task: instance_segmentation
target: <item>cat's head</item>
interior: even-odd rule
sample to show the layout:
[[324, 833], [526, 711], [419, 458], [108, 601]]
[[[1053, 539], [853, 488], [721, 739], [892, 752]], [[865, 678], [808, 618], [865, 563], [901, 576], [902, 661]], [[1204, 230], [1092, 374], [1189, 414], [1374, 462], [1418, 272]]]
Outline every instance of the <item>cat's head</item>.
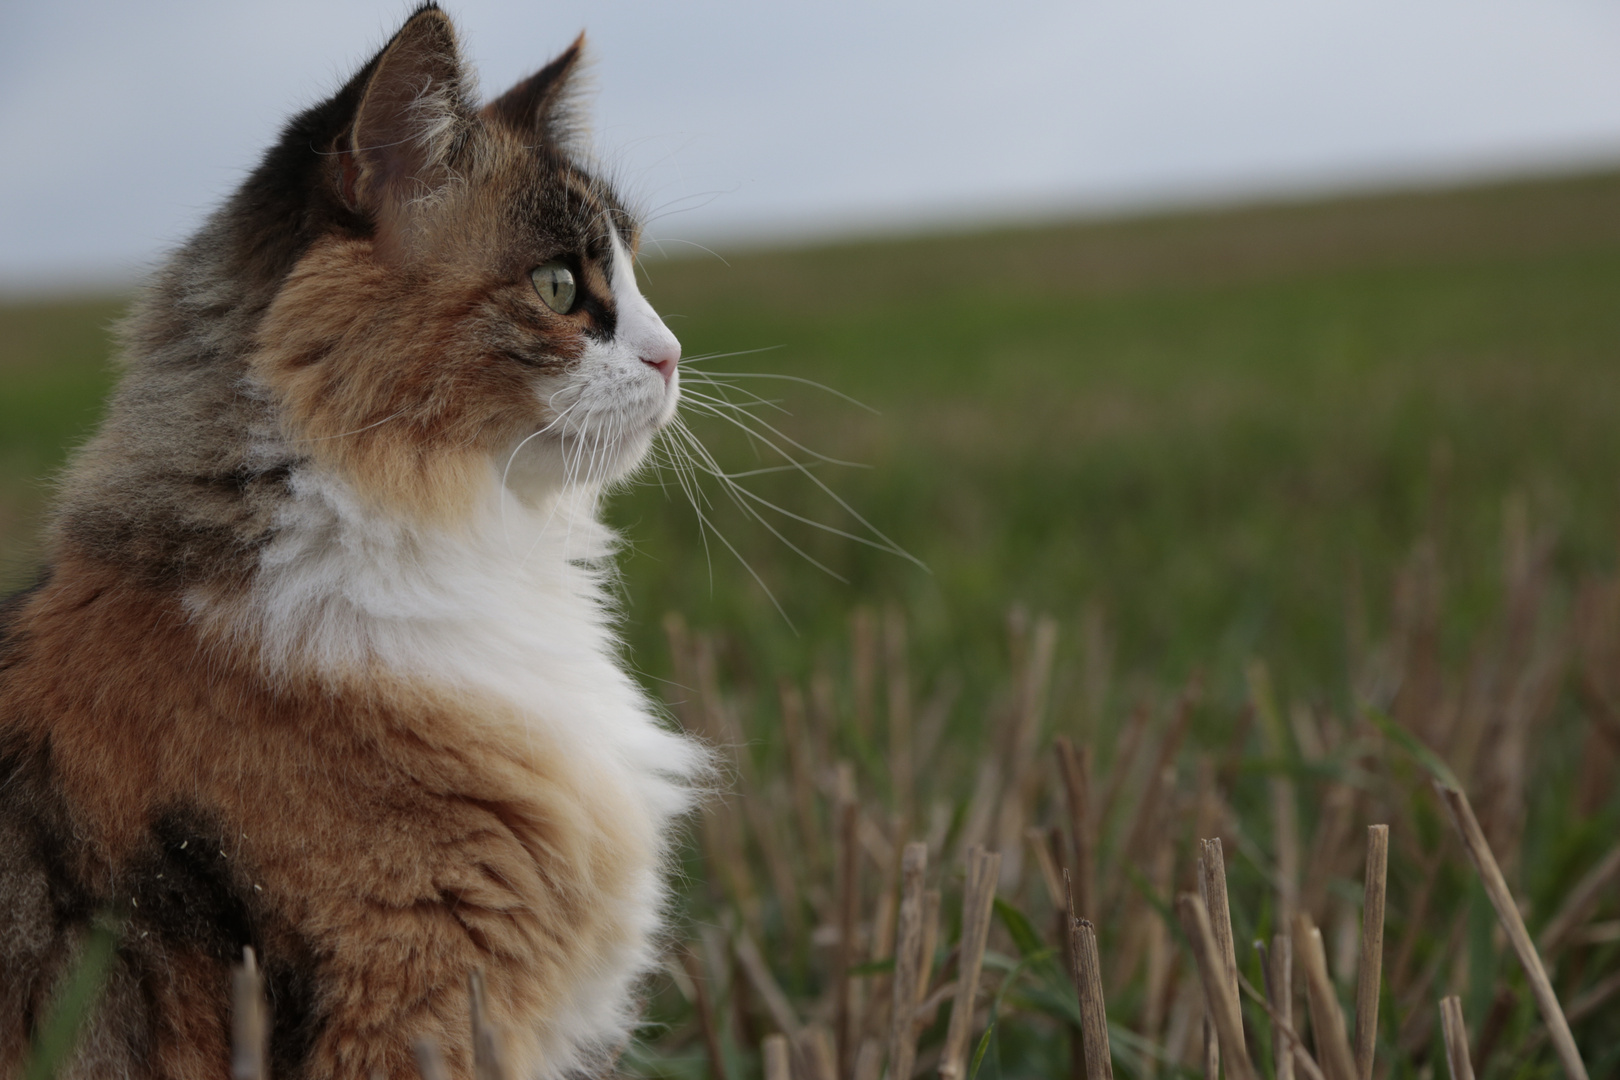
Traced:
[[300, 453], [340, 473], [356, 490], [388, 507], [433, 519], [454, 519], [498, 483], [533, 498], [571, 483], [598, 486], [632, 469], [676, 407], [680, 346], [637, 289], [633, 265], [640, 226], [606, 181], [582, 163], [572, 130], [570, 103], [582, 42], [487, 105], [475, 101], [448, 16], [427, 4], [339, 94], [298, 118], [226, 212], [242, 216], [245, 269], [256, 258], [274, 269], [274, 286], [255, 336], [249, 374], [274, 402], [286, 436]]

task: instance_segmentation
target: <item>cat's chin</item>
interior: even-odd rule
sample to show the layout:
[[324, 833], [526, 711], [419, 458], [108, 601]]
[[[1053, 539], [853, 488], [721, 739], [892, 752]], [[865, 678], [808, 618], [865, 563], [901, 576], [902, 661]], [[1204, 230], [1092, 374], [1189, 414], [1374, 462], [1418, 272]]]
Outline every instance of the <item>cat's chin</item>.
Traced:
[[504, 489], [526, 502], [537, 506], [572, 488], [605, 488], [631, 477], [645, 462], [654, 438], [674, 411], [672, 406], [665, 417], [610, 437], [604, 433], [585, 432], [554, 439], [536, 439], [503, 455], [494, 462]]

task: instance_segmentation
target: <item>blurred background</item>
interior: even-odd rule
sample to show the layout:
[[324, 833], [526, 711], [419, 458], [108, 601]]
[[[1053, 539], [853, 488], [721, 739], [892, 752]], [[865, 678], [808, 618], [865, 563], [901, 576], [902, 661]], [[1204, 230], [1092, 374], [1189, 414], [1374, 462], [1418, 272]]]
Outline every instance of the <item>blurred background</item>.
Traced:
[[[597, 140], [604, 158], [671, 237], [763, 241], [1002, 222], [1550, 172], [1620, 161], [1620, 10], [1599, 0], [1431, 0], [1418, 4], [1243, 0], [1214, 6], [1182, 2], [1015, 2], [994, 10], [958, 3], [754, 5], [716, 0], [679, 4], [469, 1], [451, 6], [487, 94], [499, 92], [586, 29], [595, 63]], [[334, 89], [398, 26], [408, 3], [130, 4], [70, 0], [52, 5], [9, 5], [0, 25], [0, 132], [13, 150], [0, 179], [0, 281], [13, 290], [95, 281], [126, 281], [184, 235], [236, 184], [288, 116]]]
[[[741, 776], [782, 774], [778, 680], [825, 689], [819, 765], [838, 757], [896, 822], [944, 805], [953, 844], [985, 793], [981, 757], [1000, 761], [1008, 784], [1024, 759], [978, 749], [1017, 700], [1043, 614], [1056, 629], [1036, 731], [1070, 733], [1143, 794], [1156, 744], [1184, 780], [1224, 791], [1226, 818], [1268, 841], [1264, 775], [1295, 777], [1306, 838], [1335, 821], [1310, 792], [1354, 790], [1356, 814], [1396, 819], [1392, 914], [1424, 890], [1396, 997], [1463, 979], [1471, 1022], [1532, 1043], [1533, 1012], [1514, 977], [1464, 877], [1435, 878], [1443, 838], [1367, 744], [1366, 710], [1384, 710], [1502, 800], [1497, 836], [1544, 916], [1618, 828], [1620, 594], [1613, 582], [1620, 518], [1620, 6], [1597, 0], [1251, 0], [968, 4], [518, 3], [449, 2], [487, 95], [501, 91], [587, 30], [593, 60], [595, 139], [602, 161], [652, 221], [643, 286], [686, 345], [687, 422], [711, 458], [671, 438], [657, 467], [609, 506], [627, 541], [622, 590], [633, 663], [677, 706], [706, 655], [739, 739]], [[332, 91], [395, 29], [407, 5], [288, 1], [276, 4], [9, 4], [0, 19], [0, 580], [29, 579], [51, 472], [93, 426], [111, 377], [109, 330], [135, 281], [236, 185], [290, 113]], [[813, 1012], [826, 970], [788, 900], [743, 903], [729, 885], [692, 889], [693, 907], [722, 922], [730, 910], [791, 959], [782, 981]], [[1570, 994], [1620, 965], [1618, 911], [1609, 926], [1558, 972]], [[702, 1070], [689, 1003], [673, 1002], [655, 1070]], [[1434, 1029], [1415, 1003], [1385, 1034], [1419, 1069]], [[1277, 742], [1257, 733], [1256, 661], [1288, 726]], [[1126, 1023], [1152, 1040], [1166, 1021], [1127, 975]], [[755, 1032], [745, 1003], [721, 1034], [734, 1064], [750, 1064]], [[1053, 1076], [1038, 1039], [1003, 1047], [1009, 1073]], [[766, 826], [749, 819], [734, 854], [767, 875]], [[889, 767], [911, 697], [923, 732], [904, 744], [916, 783]], [[1620, 1046], [1590, 1020], [1593, 1073], [1620, 1066]], [[1170, 745], [1172, 702], [1196, 675], [1200, 705]], [[1233, 883], [1259, 897], [1279, 871], [1256, 855]], [[1328, 852], [1318, 869], [1357, 881], [1358, 863]], [[1474, 913], [1464, 941], [1447, 928], [1457, 909]], [[1239, 939], [1272, 917], [1255, 899]], [[1133, 722], [1151, 734], [1113, 750]]]

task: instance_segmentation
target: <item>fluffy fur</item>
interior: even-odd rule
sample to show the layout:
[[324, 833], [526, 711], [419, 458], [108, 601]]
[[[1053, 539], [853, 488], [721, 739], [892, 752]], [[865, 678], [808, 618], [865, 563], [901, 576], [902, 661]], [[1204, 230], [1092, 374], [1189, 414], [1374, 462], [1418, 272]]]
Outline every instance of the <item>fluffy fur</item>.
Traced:
[[[678, 345], [636, 290], [631, 260], [638, 226], [609, 187], [579, 163], [567, 101], [581, 43], [489, 105], [477, 109], [448, 18], [429, 4], [333, 98], [298, 117], [241, 190], [162, 271], [124, 329], [124, 375], [101, 431], [66, 475], [42, 583], [0, 608], [0, 1077], [14, 1075], [93, 922], [110, 919], [120, 932], [111, 978], [67, 1074], [188, 1079], [227, 1076], [229, 966], [252, 944], [267, 973], [275, 1077], [409, 1077], [412, 1041], [435, 1038], [458, 1076], [470, 1073], [466, 987], [479, 968], [516, 1074], [549, 1077], [602, 1071], [628, 1035], [636, 981], [656, 959], [670, 831], [704, 766], [701, 749], [666, 728], [620, 663], [603, 578], [613, 539], [593, 512], [602, 487], [632, 470], [676, 405]], [[540, 302], [528, 271], [558, 258], [573, 270], [581, 298], [563, 315]]]

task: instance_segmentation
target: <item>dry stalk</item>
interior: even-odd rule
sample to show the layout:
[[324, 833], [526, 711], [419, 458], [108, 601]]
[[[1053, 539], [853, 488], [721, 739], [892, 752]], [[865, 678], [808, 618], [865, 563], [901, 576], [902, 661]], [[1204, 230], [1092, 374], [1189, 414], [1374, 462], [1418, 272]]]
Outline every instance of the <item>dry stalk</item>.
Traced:
[[958, 964], [958, 986], [939, 1066], [940, 1080], [966, 1080], [965, 1060], [982, 964], [999, 876], [1001, 854], [976, 848], [968, 852], [966, 882], [963, 902], [962, 935]]
[[1060, 867], [1053, 855], [1051, 835], [1045, 830], [1032, 826], [1025, 830], [1025, 838], [1034, 855], [1037, 869], [1049, 901], [1058, 912], [1063, 912], [1067, 905], [1063, 881], [1066, 869]]
[[502, 1063], [498, 1036], [488, 1017], [485, 982], [482, 969], [474, 969], [469, 976], [469, 1009], [472, 1038], [474, 1080], [505, 1080], [506, 1072]]
[[1557, 912], [1543, 929], [1536, 942], [1541, 954], [1551, 957], [1556, 953], [1620, 877], [1620, 844], [1606, 854], [1603, 859], [1574, 886]]
[[1355, 791], [1346, 783], [1335, 781], [1329, 783], [1323, 799], [1319, 823], [1311, 844], [1311, 856], [1303, 878], [1301, 910], [1315, 917], [1326, 916], [1328, 885], [1340, 863], [1340, 857], [1349, 841], [1355, 818]]
[[706, 1051], [710, 1065], [709, 1074], [712, 1080], [728, 1080], [715, 1012], [708, 988], [708, 979], [701, 960], [696, 951], [689, 947], [682, 951], [681, 959], [689, 980], [693, 987], [694, 1002]]
[[857, 837], [859, 809], [854, 796], [852, 775], [847, 765], [842, 768], [838, 808], [838, 844], [839, 866], [838, 893], [838, 936], [834, 966], [835, 988], [835, 1022], [837, 1074], [845, 1079], [853, 1075], [856, 1046], [856, 1020], [852, 1003], [853, 983], [850, 973], [854, 965], [856, 942], [856, 925], [859, 915], [859, 877], [860, 851]]
[[1275, 934], [1269, 952], [1262, 941], [1256, 941], [1255, 946], [1261, 953], [1265, 988], [1264, 1003], [1273, 1024], [1274, 1074], [1277, 1080], [1293, 1080], [1294, 1062], [1293, 1047], [1299, 1043], [1292, 1027], [1292, 939], [1286, 934]]
[[[999, 850], [1006, 855], [1002, 869], [1002, 885], [1010, 889], [1016, 885], [1022, 875], [1021, 840], [1035, 792], [1036, 764], [1041, 723], [1046, 710], [1057, 637], [1057, 624], [1054, 619], [1044, 616], [1037, 620], [1027, 653], [1016, 667], [1018, 682], [1015, 706], [1010, 716], [1011, 726], [1006, 788], [1003, 793], [996, 830]], [[1019, 643], [1023, 633], [1020, 619], [1012, 618], [1015, 653], [1026, 651]]]
[[1593, 1014], [1611, 998], [1620, 993], [1620, 972], [1615, 972], [1590, 988], [1572, 1001], [1568, 1014], [1573, 1021], [1579, 1021]]
[[870, 738], [874, 709], [873, 701], [878, 669], [879, 648], [873, 613], [864, 607], [855, 610], [851, 617], [851, 671], [853, 695], [853, 718], [856, 729], [863, 739]]
[[802, 1029], [802, 1025], [791, 1003], [770, 971], [753, 939], [745, 929], [739, 928], [734, 936], [734, 949], [737, 960], [780, 1031], [790, 1036], [797, 1036]]
[[[1156, 947], [1165, 950], [1162, 913], [1149, 902], [1146, 892], [1139, 889], [1121, 890], [1117, 879], [1112, 895], [1102, 903], [1118, 927], [1109, 975], [1110, 992], [1121, 992], [1134, 980], [1146, 952], [1150, 966], [1154, 960], [1151, 951]], [[1168, 796], [1175, 788], [1175, 769], [1167, 764], [1151, 789], [1151, 794], [1140, 803], [1129, 847], [1132, 862], [1153, 872], [1157, 869], [1154, 856], [1172, 841], [1169, 819], [1173, 811]], [[1166, 903], [1173, 901], [1173, 887], [1167, 883], [1157, 890]], [[1172, 864], [1168, 871], [1173, 876], [1173, 856], [1171, 852]]]
[[1092, 754], [1088, 743], [1077, 749], [1067, 737], [1059, 736], [1053, 741], [1069, 813], [1069, 832], [1072, 849], [1071, 866], [1075, 906], [1080, 915], [1088, 918], [1096, 915], [1095, 853], [1096, 839], [1095, 823], [1090, 808]]
[[[1577, 1023], [1594, 1014], [1620, 992], [1620, 971], [1603, 979], [1572, 1000], [1567, 1010], [1567, 1015], [1571, 1023]], [[1521, 1057], [1527, 1057], [1537, 1051], [1546, 1040], [1546, 1028], [1541, 1028], [1531, 1034], [1520, 1047]]]
[[994, 755], [986, 755], [979, 765], [972, 794], [960, 833], [959, 850], [965, 858], [968, 851], [977, 846], [982, 846], [988, 840], [998, 807], [998, 798], [1002, 782], [1000, 769]]
[[1456, 829], [1524, 969], [1547, 1028], [1555, 1051], [1571, 1080], [1587, 1080], [1588, 1075], [1550, 981], [1496, 860], [1485, 838], [1469, 801], [1463, 792], [1435, 781], [1435, 786], [1446, 806]]
[[1202, 694], [1200, 676], [1195, 675], [1179, 695], [1167, 728], [1159, 742], [1153, 762], [1148, 771], [1145, 784], [1139, 796], [1133, 821], [1126, 835], [1125, 851], [1134, 852], [1147, 848], [1150, 835], [1163, 816], [1163, 802], [1168, 789], [1166, 777], [1174, 777], [1172, 764], [1183, 742], [1194, 709]]
[[926, 999], [933, 974], [933, 963], [938, 943], [939, 921], [943, 897], [940, 889], [928, 889], [924, 895], [923, 937], [916, 998], [919, 1003]]
[[1087, 1078], [1091, 1080], [1112, 1080], [1113, 1075], [1101, 970], [1094, 927], [1088, 919], [1077, 919], [1071, 924], [1071, 942], [1078, 985], [1078, 994]]
[[[865, 845], [875, 861], [882, 858], [879, 864], [882, 875], [876, 907], [871, 923], [870, 945], [867, 960], [873, 964], [893, 959], [900, 899], [900, 852], [884, 839], [886, 850], [882, 855], [874, 853], [871, 845]], [[877, 973], [869, 980], [862, 1035], [878, 1036], [887, 1046], [890, 1022], [890, 997], [894, 979], [892, 973]], [[863, 816], [863, 836], [877, 833], [878, 829]]]
[[762, 1051], [765, 1080], [792, 1080], [790, 1046], [786, 1035], [775, 1033], [765, 1037], [762, 1043]]
[[1185, 1066], [1188, 1054], [1188, 1047], [1193, 1029], [1202, 1017], [1201, 1010], [1203, 1003], [1202, 991], [1195, 980], [1181, 979], [1178, 984], [1175, 995], [1169, 1010], [1163, 1042], [1167, 1060], [1178, 1066]]
[[[1238, 975], [1225, 874], [1224, 853], [1221, 839], [1217, 838], [1199, 841], [1198, 872], [1201, 892], [1221, 961], [1222, 975], [1232, 1002], [1238, 1003]], [[1217, 1022], [1217, 1034], [1221, 1035], [1223, 1042], [1229, 1041]], [[1241, 1016], [1239, 1030], [1241, 1042]]]
[[414, 1043], [413, 1050], [417, 1068], [423, 1080], [450, 1080], [450, 1072], [438, 1044], [430, 1038], [421, 1038]]
[[1474, 1073], [1469, 1053], [1469, 1042], [1459, 997], [1452, 995], [1441, 999], [1439, 1005], [1447, 1062], [1452, 1080], [1474, 1080]]
[[822, 1025], [814, 1024], [801, 1029], [791, 1040], [794, 1056], [797, 1062], [796, 1074], [806, 1080], [838, 1080], [835, 1055], [830, 1033]]
[[915, 1012], [923, 963], [925, 941], [927, 845], [914, 841], [906, 845], [902, 859], [902, 900], [900, 904], [898, 938], [895, 953], [889, 1058], [891, 1076], [909, 1078], [915, 1061], [916, 1041]]
[[[1275, 844], [1275, 861], [1278, 890], [1278, 925], [1289, 926], [1300, 905], [1299, 880], [1301, 861], [1296, 791], [1292, 780], [1278, 773], [1268, 782]], [[1250, 694], [1269, 756], [1280, 764], [1287, 756], [1285, 734], [1268, 671], [1264, 663], [1257, 660], [1250, 664], [1247, 673]]]
[[1320, 931], [1303, 911], [1295, 919], [1295, 947], [1304, 972], [1312, 1030], [1316, 1041], [1316, 1055], [1328, 1080], [1357, 1080], [1356, 1066], [1346, 1032], [1344, 1018], [1328, 973], [1324, 947]]
[[863, 1039], [856, 1057], [854, 1080], [881, 1080], [883, 1065], [883, 1041], [875, 1037]]
[[269, 1080], [266, 1061], [269, 1027], [268, 1008], [265, 1001], [262, 977], [253, 947], [243, 947], [242, 962], [232, 969], [232, 990], [233, 996], [231, 1073], [233, 1080]]
[[796, 940], [803, 936], [804, 914], [801, 906], [802, 898], [795, 869], [789, 858], [792, 847], [785, 832], [788, 824], [787, 815], [779, 812], [782, 801], [780, 778], [773, 778], [772, 784], [764, 790], [757, 787], [738, 800], [742, 815], [756, 841], [756, 846], [778, 901], [778, 907], [787, 935]]
[[1150, 713], [1147, 704], [1140, 704], [1130, 713], [1117, 745], [1116, 751], [1107, 771], [1108, 783], [1101, 799], [1096, 805], [1096, 826], [1092, 835], [1101, 835], [1110, 820], [1128, 776], [1135, 771], [1137, 758], [1149, 723]]
[[1275, 956], [1286, 950], [1291, 958], [1290, 939], [1285, 935], [1274, 935], [1273, 948], [1269, 953], [1263, 949], [1263, 942], [1255, 941], [1256, 948], [1261, 950], [1267, 985], [1264, 995], [1240, 975], [1240, 988], [1266, 1012], [1273, 1026], [1275, 1059], [1278, 1077], [1292, 1077], [1295, 1064], [1308, 1080], [1325, 1080], [1322, 1071], [1306, 1048], [1304, 1040], [1292, 1025], [1291, 990], [1283, 996], [1289, 1007], [1288, 1016], [1284, 1015], [1270, 998], [1279, 988], [1275, 986], [1272, 971]]
[[1371, 1080], [1375, 1048], [1382, 962], [1388, 855], [1388, 826], [1380, 824], [1368, 827], [1367, 857], [1364, 881], [1364, 900], [1356, 1006], [1355, 1055], [1360, 1080]]
[[[1141, 1018], [1141, 1033], [1150, 1040], [1158, 1041], [1163, 1031], [1174, 958], [1169, 927], [1161, 913], [1173, 901], [1174, 847], [1170, 831], [1165, 829], [1160, 832], [1151, 866], [1150, 882], [1157, 905], [1146, 915], [1145, 970], [1144, 1001]], [[1156, 1063], [1151, 1063], [1150, 1070], [1156, 1069]]]
[[891, 767], [891, 779], [894, 809], [903, 822], [909, 822], [912, 816], [914, 791], [913, 716], [912, 697], [907, 660], [907, 635], [904, 615], [897, 608], [891, 607], [885, 613], [884, 628], [885, 662], [887, 681], [887, 699], [888, 749]]
[[824, 834], [817, 814], [815, 777], [819, 767], [806, 731], [807, 722], [804, 698], [798, 687], [784, 678], [779, 685], [780, 710], [794, 810], [803, 851], [810, 867], [818, 871], [825, 867]]
[[1183, 892], [1176, 901], [1182, 926], [1191, 944], [1205, 993], [1207, 1012], [1217, 1033], [1228, 1075], [1235, 1080], [1255, 1080], [1256, 1074], [1251, 1063], [1243, 1037], [1242, 1022], [1235, 975], [1228, 975], [1227, 961], [1212, 927], [1209, 912], [1203, 900], [1195, 894]]

